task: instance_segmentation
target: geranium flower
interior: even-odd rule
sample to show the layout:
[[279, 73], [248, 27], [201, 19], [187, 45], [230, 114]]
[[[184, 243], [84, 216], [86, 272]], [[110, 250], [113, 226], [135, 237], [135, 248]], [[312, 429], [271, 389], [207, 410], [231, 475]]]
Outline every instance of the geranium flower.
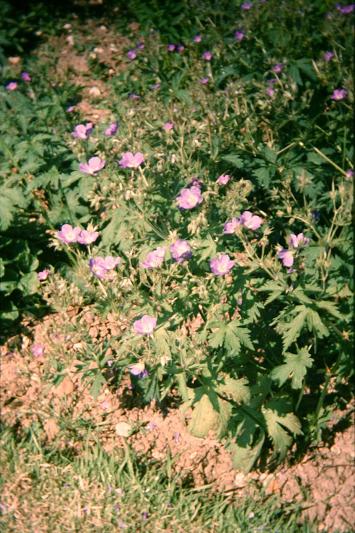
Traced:
[[282, 262], [285, 267], [292, 267], [294, 260], [293, 252], [291, 250], [285, 249], [283, 249], [279, 251], [277, 255], [278, 257]]
[[253, 5], [252, 2], [247, 1], [241, 4], [241, 9], [246, 11], [251, 9]]
[[275, 90], [270, 84], [266, 89], [266, 93], [269, 97], [273, 97], [274, 96], [276, 91]]
[[209, 82], [209, 77], [204, 77], [200, 79], [199, 82], [204, 85], [208, 84]]
[[351, 14], [354, 10], [355, 8], [355, 4], [345, 5], [347, 6], [341, 6], [340, 4], [336, 4], [336, 9], [342, 14]]
[[224, 228], [223, 233], [226, 234], [234, 234], [237, 227], [241, 225], [239, 218], [236, 218], [236, 217], [228, 221], [224, 224]]
[[50, 273], [51, 272], [47, 269], [44, 269], [44, 270], [37, 273], [37, 279], [40, 281], [45, 281]]
[[6, 90], [11, 91], [12, 91], [16, 90], [18, 86], [17, 82], [13, 81], [14, 82], [10, 82], [5, 86]]
[[93, 124], [91, 122], [84, 124], [80, 124], [76, 126], [75, 125], [74, 132], [73, 130], [72, 134], [73, 137], [83, 139], [83, 140], [88, 139], [89, 135], [92, 133], [93, 129]]
[[201, 34], [196, 34], [193, 39], [193, 42], [198, 43], [200, 43], [202, 41], [202, 37]]
[[76, 243], [79, 235], [81, 231], [80, 227], [73, 227], [69, 224], [64, 224], [61, 228], [56, 234], [56, 236], [58, 239], [66, 244]]
[[282, 63], [278, 63], [276, 64], [272, 67], [272, 71], [275, 73], [281, 73], [284, 67], [284, 64]]
[[167, 132], [171, 131], [174, 127], [174, 124], [171, 122], [166, 122], [165, 124], [164, 122], [163, 129]]
[[31, 347], [32, 356], [33, 355], [36, 357], [42, 357], [45, 351], [45, 346], [41, 344], [37, 343], [33, 344]]
[[244, 212], [243, 212], [239, 219], [241, 224], [248, 229], [255, 231], [256, 230], [261, 226], [263, 222], [262, 218], [256, 215], [253, 215], [250, 211], [246, 211]]
[[176, 49], [178, 53], [182, 53], [185, 49], [185, 46], [180, 44], [179, 44]]
[[202, 203], [203, 199], [200, 188], [197, 186], [193, 186], [189, 188], [183, 188], [180, 192], [176, 199], [178, 207], [181, 209], [192, 209], [198, 205]]
[[239, 42], [240, 42], [245, 38], [245, 34], [244, 31], [240, 30], [236, 30], [234, 34], [235, 39]]
[[216, 181], [219, 185], [225, 185], [230, 181], [231, 177], [231, 176], [227, 174], [223, 174], [219, 176]]
[[129, 372], [133, 375], [141, 379], [148, 376], [148, 372], [145, 368], [145, 366], [144, 362], [137, 362], [139, 363], [135, 363], [128, 366]]
[[165, 257], [165, 253], [166, 253], [165, 247], [158, 247], [158, 248], [148, 253], [145, 259], [140, 265], [142, 267], [148, 269], [156, 268], [160, 267], [163, 263]]
[[156, 326], [157, 320], [157, 318], [149, 315], [143, 315], [141, 319], [137, 320], [133, 323], [133, 328], [135, 332], [136, 333], [142, 335], [151, 335], [153, 332]]
[[167, 46], [167, 50], [168, 52], [172, 52], [175, 51], [176, 47], [176, 45], [174, 44], [168, 44]]
[[324, 61], [328, 62], [332, 60], [334, 58], [335, 54], [331, 51], [326, 51], [323, 55], [323, 57]]
[[87, 174], [94, 175], [105, 167], [106, 162], [99, 157], [96, 156], [89, 159], [88, 163], [80, 163], [79, 167], [80, 171]]
[[181, 263], [186, 260], [190, 259], [192, 257], [192, 253], [190, 245], [187, 240], [180, 240], [180, 239], [176, 241], [170, 246], [170, 251], [173, 258], [177, 263]]
[[289, 238], [289, 243], [292, 248], [298, 248], [302, 246], [305, 246], [309, 244], [310, 240], [309, 238], [305, 237], [303, 233], [295, 234], [292, 233]]
[[206, 51], [202, 54], [202, 58], [207, 61], [211, 61], [211, 60], [213, 56], [212, 52], [210, 51]]
[[331, 96], [331, 99], [335, 101], [339, 101], [345, 99], [347, 96], [347, 90], [343, 88], [339, 88], [334, 90]]
[[89, 266], [90, 270], [94, 275], [100, 279], [109, 279], [113, 273], [111, 272], [122, 260], [118, 257], [115, 258], [111, 256], [106, 256], [105, 258], [98, 256], [89, 260]]
[[119, 162], [120, 167], [123, 168], [136, 168], [140, 166], [144, 161], [144, 155], [140, 152], [138, 152], [134, 154], [131, 152], [126, 152], [122, 154], [122, 158]]
[[31, 82], [31, 77], [29, 73], [25, 71], [26, 72], [22, 72], [21, 75], [22, 80], [26, 82]]
[[118, 129], [118, 124], [115, 122], [111, 124], [105, 129], [104, 134], [106, 136], [111, 136], [115, 135]]
[[135, 49], [132, 49], [128, 51], [127, 54], [128, 59], [133, 60], [137, 57], [137, 53]]
[[220, 254], [210, 260], [210, 268], [213, 274], [217, 276], [222, 276], [228, 274], [233, 267], [234, 267], [235, 263], [227, 254]]
[[88, 245], [91, 244], [96, 241], [99, 236], [99, 232], [87, 230], [83, 229], [85, 230], [81, 230], [77, 238], [77, 242], [84, 245]]

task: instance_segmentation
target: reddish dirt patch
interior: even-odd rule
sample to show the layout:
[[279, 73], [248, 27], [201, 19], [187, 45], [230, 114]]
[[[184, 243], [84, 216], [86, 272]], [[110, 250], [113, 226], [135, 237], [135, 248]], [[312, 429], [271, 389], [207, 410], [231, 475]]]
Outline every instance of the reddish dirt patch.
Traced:
[[[334, 442], [330, 447], [324, 444], [305, 457], [302, 462], [291, 467], [283, 467], [271, 474], [256, 472], [246, 475], [233, 470], [231, 459], [223, 445], [212, 437], [201, 439], [191, 436], [187, 430], [187, 422], [191, 412], [182, 413], [178, 408], [170, 408], [163, 414], [154, 403], [142, 409], [134, 406], [129, 376], [125, 377], [118, 391], [113, 391], [104, 385], [97, 399], [92, 398], [87, 384], [75, 366], [81, 362], [77, 357], [79, 353], [85, 353], [85, 345], [82, 341], [83, 327], [99, 348], [102, 339], [118, 334], [127, 327], [127, 323], [116, 316], [110, 315], [105, 321], [89, 309], [80, 311], [72, 309], [45, 318], [43, 322], [31, 328], [32, 338], [25, 336], [13, 340], [2, 348], [2, 369], [0, 387], [3, 422], [11, 426], [16, 424], [24, 429], [36, 422], [42, 429], [41, 438], [59, 447], [72, 447], [80, 454], [82, 443], [79, 434], [73, 439], [73, 432], [65, 429], [66, 423], [81, 420], [89, 421], [95, 425], [95, 435], [107, 451], [124, 446], [125, 439], [116, 433], [116, 425], [121, 422], [127, 422], [135, 432], [128, 440], [135, 451], [153, 460], [162, 461], [170, 455], [173, 469], [184, 477], [190, 477], [197, 486], [210, 484], [218, 490], [248, 491], [264, 489], [268, 493], [278, 494], [285, 502], [299, 502], [304, 509], [304, 516], [319, 523], [319, 530], [334, 531], [349, 531], [353, 516], [354, 492], [354, 428], [336, 434]], [[64, 378], [58, 386], [51, 383], [54, 375], [53, 360], [64, 365]], [[34, 357], [30, 349], [34, 342], [42, 344], [47, 348], [43, 356]]]

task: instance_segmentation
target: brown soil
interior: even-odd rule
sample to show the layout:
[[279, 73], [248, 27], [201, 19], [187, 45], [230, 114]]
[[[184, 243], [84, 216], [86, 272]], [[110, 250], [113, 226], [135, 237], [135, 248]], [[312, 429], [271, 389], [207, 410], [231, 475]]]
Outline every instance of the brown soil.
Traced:
[[[28, 334], [11, 340], [2, 350], [2, 368], [0, 384], [2, 415], [3, 422], [8, 425], [26, 428], [36, 421], [42, 429], [42, 439], [60, 447], [73, 447], [79, 454], [83, 445], [79, 435], [75, 440], [70, 432], [59, 428], [69, 426], [80, 419], [92, 421], [96, 426], [95, 435], [107, 451], [124, 446], [125, 437], [117, 435], [117, 424], [125, 422], [135, 431], [128, 441], [136, 452], [157, 461], [164, 461], [168, 455], [172, 458], [173, 468], [184, 477], [192, 478], [196, 486], [212, 485], [216, 490], [250, 491], [262, 488], [269, 494], [278, 494], [285, 502], [299, 502], [304, 509], [304, 516], [318, 522], [320, 531], [348, 531], [352, 524], [354, 497], [354, 428], [336, 434], [332, 446], [324, 444], [305, 457], [302, 462], [290, 467], [282, 467], [271, 474], [256, 472], [247, 475], [233, 470], [231, 458], [221, 443], [211, 437], [202, 439], [191, 436], [187, 430], [188, 411], [183, 413], [176, 407], [171, 407], [163, 414], [154, 403], [141, 409], [135, 405], [128, 375], [124, 378], [118, 392], [104, 386], [96, 400], [89, 392], [89, 386], [75, 365], [82, 363], [82, 356], [87, 349], [87, 343], [82, 342], [84, 330], [90, 336], [98, 349], [103, 338], [117, 335], [128, 326], [116, 316], [110, 315], [105, 321], [96, 316], [93, 310], [87, 309], [79, 313], [75, 308], [47, 317], [40, 323], [28, 328]], [[64, 379], [57, 385], [53, 384], [54, 363], [63, 363]], [[35, 343], [45, 346], [44, 356], [34, 357], [31, 352], [31, 346]], [[94, 369], [96, 363], [88, 362], [89, 367]]]

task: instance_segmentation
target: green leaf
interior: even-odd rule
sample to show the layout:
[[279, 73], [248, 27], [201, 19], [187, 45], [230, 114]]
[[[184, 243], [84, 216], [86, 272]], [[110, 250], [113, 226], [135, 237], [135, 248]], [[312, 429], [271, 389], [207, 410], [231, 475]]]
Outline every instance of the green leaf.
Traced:
[[233, 466], [235, 469], [240, 470], [246, 473], [250, 472], [259, 456], [261, 452], [265, 439], [265, 435], [266, 434], [262, 433], [254, 446], [242, 446], [237, 443], [232, 443], [228, 448], [231, 454]]
[[294, 435], [300, 435], [302, 434], [300, 422], [296, 416], [292, 413], [284, 413], [283, 410], [282, 400], [270, 401], [268, 407], [262, 407], [262, 412], [265, 418], [268, 432], [273, 442], [275, 448], [275, 452], [279, 454], [281, 458], [285, 457], [287, 450], [292, 442], [292, 438], [284, 428], [285, 428]]
[[188, 427], [189, 430], [192, 435], [201, 438], [206, 437], [210, 431], [220, 437], [225, 433], [231, 413], [231, 405], [227, 402], [218, 398], [218, 405], [219, 411], [215, 410], [207, 394], [204, 394], [195, 405]]
[[296, 341], [305, 325], [307, 316], [309, 310], [303, 305], [295, 306], [293, 314], [296, 316], [289, 322], [284, 322], [280, 321], [280, 314], [272, 323], [274, 326], [276, 323], [276, 330], [283, 335], [283, 342], [284, 350], [286, 350], [292, 343]]
[[243, 160], [238, 156], [234, 154], [229, 154], [222, 157], [223, 160], [230, 163], [239, 169], [242, 169], [244, 165]]
[[264, 166], [253, 171], [254, 176], [256, 177], [258, 182], [261, 187], [268, 188], [270, 185], [271, 177], [271, 173], [269, 168]]
[[288, 379], [291, 379], [291, 387], [294, 389], [301, 389], [303, 384], [303, 380], [308, 368], [312, 367], [313, 360], [309, 354], [309, 348], [304, 347], [296, 354], [286, 353], [285, 358], [285, 363], [274, 368], [270, 374], [270, 376], [273, 380], [277, 381], [281, 387]]
[[229, 399], [237, 403], [245, 403], [249, 402], [250, 398], [250, 390], [248, 386], [248, 380], [245, 378], [235, 379], [228, 376], [224, 378], [224, 382], [218, 385], [217, 392], [225, 396]]

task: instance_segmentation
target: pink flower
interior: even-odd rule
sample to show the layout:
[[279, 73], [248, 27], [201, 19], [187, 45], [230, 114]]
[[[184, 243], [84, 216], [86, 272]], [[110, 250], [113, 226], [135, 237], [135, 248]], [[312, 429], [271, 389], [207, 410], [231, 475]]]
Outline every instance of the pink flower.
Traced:
[[71, 105], [66, 108], [66, 112], [70, 113], [74, 111], [76, 110], [74, 109], [76, 109], [74, 105]]
[[331, 99], [335, 101], [339, 101], [345, 99], [347, 96], [347, 90], [342, 88], [337, 88], [339, 89], [335, 89], [332, 94]]
[[202, 37], [201, 34], [196, 34], [193, 39], [193, 42], [198, 43], [200, 43], [202, 41]]
[[118, 124], [115, 122], [114, 122], [107, 127], [104, 132], [104, 135], [109, 137], [115, 135], [118, 129]]
[[283, 249], [279, 251], [277, 255], [279, 259], [280, 259], [285, 267], [292, 267], [292, 266], [294, 262], [293, 252], [287, 249]]
[[134, 154], [131, 152], [126, 152], [122, 154], [122, 158], [119, 162], [120, 167], [123, 168], [136, 168], [140, 166], [144, 161], [144, 155], [140, 152], [138, 152]]
[[31, 77], [29, 73], [27, 72], [22, 72], [21, 75], [22, 80], [26, 82], [31, 82]]
[[77, 238], [77, 242], [84, 245], [88, 245], [91, 244], [96, 241], [99, 236], [99, 233], [95, 231], [83, 230], [81, 230]]
[[247, 1], [241, 4], [241, 9], [245, 11], [246, 11], [251, 9], [253, 5], [252, 2]]
[[234, 234], [237, 227], [241, 225], [239, 218], [234, 218], [229, 221], [228, 221], [224, 224], [224, 228], [223, 233], [226, 234]]
[[274, 96], [276, 91], [275, 90], [271, 85], [269, 85], [266, 90], [266, 94], [270, 97], [273, 97]]
[[341, 6], [340, 4], [336, 4], [336, 9], [342, 14], [351, 14], [354, 10], [355, 8], [355, 4], [345, 5], [347, 6]]
[[234, 267], [235, 263], [227, 254], [220, 254], [210, 260], [210, 267], [213, 274], [217, 276], [222, 276], [228, 274], [233, 267]]
[[176, 49], [178, 53], [182, 53], [185, 49], [185, 46], [180, 44], [181, 45], [178, 45]]
[[18, 86], [17, 82], [10, 82], [5, 86], [6, 90], [11, 91], [12, 91], [16, 90]]
[[89, 159], [88, 163], [80, 163], [79, 167], [80, 171], [87, 174], [94, 175], [105, 167], [106, 162], [99, 157], [93, 157]]
[[106, 256], [105, 258], [98, 256], [89, 260], [89, 268], [93, 275], [100, 279], [109, 279], [113, 276], [111, 271], [115, 269], [122, 260], [118, 257]]
[[171, 131], [174, 127], [174, 124], [171, 122], [167, 122], [163, 125], [163, 129], [167, 132]]
[[176, 241], [170, 246], [170, 251], [173, 258], [177, 263], [181, 263], [186, 260], [190, 259], [192, 257], [192, 253], [190, 245], [187, 240], [180, 240], [180, 239]]
[[328, 62], [332, 60], [334, 58], [335, 54], [331, 51], [326, 51], [323, 56], [324, 61]]
[[167, 47], [168, 52], [172, 52], [175, 51], [176, 47], [176, 45], [174, 44], [168, 44]]
[[234, 34], [234, 38], [235, 36], [236, 41], [240, 42], [245, 38], [245, 34], [244, 31], [240, 30], [236, 30]]
[[44, 269], [44, 270], [37, 273], [37, 279], [40, 281], [45, 281], [50, 273], [51, 272], [47, 269]]
[[303, 233], [295, 234], [292, 233], [289, 238], [289, 243], [292, 248], [298, 248], [302, 246], [305, 246], [309, 244], [310, 240], [309, 238], [305, 237]]
[[72, 136], [76, 138], [84, 139], [88, 139], [89, 135], [92, 133], [93, 129], [93, 124], [90, 122], [85, 124], [80, 124], [76, 126], [75, 127], [73, 133], [72, 131]]
[[136, 333], [142, 335], [151, 335], [153, 332], [156, 326], [157, 322], [157, 318], [149, 315], [143, 315], [141, 319], [137, 320], [133, 323], [133, 328], [135, 332]]
[[31, 350], [32, 354], [36, 357], [40, 357], [43, 356], [45, 349], [44, 345], [38, 343], [31, 345]]
[[354, 176], [354, 171], [352, 169], [348, 169], [346, 172], [346, 179], [352, 179]]
[[183, 188], [180, 192], [176, 199], [178, 207], [181, 209], [192, 209], [198, 205], [202, 203], [203, 199], [200, 188], [197, 186], [193, 186], [189, 188]]
[[137, 53], [135, 49], [132, 49], [128, 51], [127, 55], [128, 59], [133, 60], [137, 57]]
[[202, 54], [202, 58], [207, 61], [211, 61], [213, 56], [212, 52], [210, 51], [206, 51]]
[[56, 234], [56, 237], [65, 244], [76, 243], [81, 230], [79, 227], [73, 227], [69, 224], [64, 224], [61, 228]]
[[216, 181], [219, 185], [225, 185], [230, 181], [231, 177], [231, 176], [227, 174], [223, 174], [219, 176]]
[[204, 77], [200, 79], [199, 82], [204, 85], [207, 85], [209, 82], [209, 77]]
[[257, 215], [253, 215], [250, 211], [246, 211], [244, 212], [243, 212], [239, 219], [241, 224], [248, 229], [255, 231], [256, 230], [262, 225], [263, 221], [263, 219]]
[[144, 362], [137, 362], [139, 363], [135, 363], [128, 366], [129, 370], [130, 373], [135, 376], [141, 379], [148, 376], [148, 372], [145, 368], [145, 366]]
[[284, 64], [280, 63], [275, 64], [272, 68], [272, 71], [275, 73], [281, 73], [284, 67]]
[[140, 265], [143, 268], [150, 269], [160, 267], [163, 263], [165, 256], [165, 251], [166, 253], [165, 247], [158, 247], [158, 248], [148, 253], [145, 259]]

